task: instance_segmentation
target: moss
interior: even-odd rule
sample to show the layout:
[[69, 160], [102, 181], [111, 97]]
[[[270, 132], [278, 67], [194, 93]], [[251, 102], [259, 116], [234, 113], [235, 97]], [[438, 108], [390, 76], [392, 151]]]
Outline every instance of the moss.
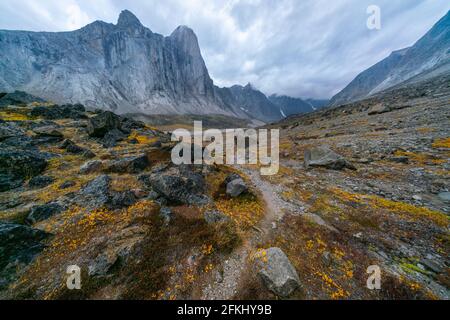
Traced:
[[446, 137], [448, 138], [436, 139], [432, 145], [432, 147], [437, 149], [441, 148], [446, 149], [450, 149], [450, 137]]

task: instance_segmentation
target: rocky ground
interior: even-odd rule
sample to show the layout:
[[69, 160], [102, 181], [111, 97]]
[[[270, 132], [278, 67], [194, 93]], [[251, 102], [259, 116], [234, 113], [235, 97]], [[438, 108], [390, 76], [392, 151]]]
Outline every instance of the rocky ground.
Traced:
[[[272, 126], [281, 129], [281, 168], [276, 176], [261, 176], [257, 166], [175, 166], [170, 162], [171, 138], [157, 129], [141, 122], [107, 112], [87, 112], [82, 105], [55, 106], [28, 96], [6, 96], [9, 102], [0, 105], [0, 256], [0, 297], [19, 299], [402, 299], [449, 299], [448, 237], [450, 144], [449, 125], [450, 82], [444, 78], [419, 87], [399, 88], [371, 99], [338, 108], [290, 118]], [[78, 264], [82, 272], [82, 290], [68, 290], [66, 268]], [[381, 269], [381, 290], [369, 290], [366, 285], [367, 267], [377, 264]]]

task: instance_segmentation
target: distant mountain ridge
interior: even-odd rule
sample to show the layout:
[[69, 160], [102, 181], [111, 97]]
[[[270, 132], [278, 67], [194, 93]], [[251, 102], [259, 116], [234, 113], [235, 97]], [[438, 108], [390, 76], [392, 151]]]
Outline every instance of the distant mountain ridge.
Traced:
[[391, 55], [360, 74], [345, 88], [331, 99], [330, 105], [335, 106], [366, 98], [371, 95], [390, 88], [394, 86], [414, 78], [417, 80], [425, 79], [450, 72], [450, 10], [441, 20], [434, 25], [430, 31], [419, 40], [411, 47], [395, 51]]
[[78, 30], [67, 32], [36, 32], [0, 30], [0, 92], [11, 92], [15, 90], [21, 90], [57, 103], [82, 103], [89, 108], [97, 108], [111, 110], [117, 113], [168, 114], [219, 114], [248, 119], [257, 119], [265, 122], [278, 120], [282, 118], [278, 108], [270, 103], [262, 93], [250, 87], [220, 88], [214, 85], [203, 60], [196, 35], [191, 29], [185, 26], [178, 27], [170, 36], [164, 37], [143, 26], [136, 16], [129, 11], [125, 10], [120, 13], [117, 24], [96, 21]]

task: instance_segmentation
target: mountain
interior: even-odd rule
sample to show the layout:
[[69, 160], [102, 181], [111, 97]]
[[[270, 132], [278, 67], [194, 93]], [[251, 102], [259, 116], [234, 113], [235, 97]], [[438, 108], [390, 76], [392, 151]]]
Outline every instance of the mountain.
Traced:
[[299, 98], [295, 98], [283, 95], [280, 96], [275, 94], [269, 97], [269, 100], [280, 108], [281, 113], [286, 117], [296, 114], [307, 113], [314, 111], [314, 106]]
[[331, 105], [335, 106], [362, 99], [367, 97], [375, 93], [382, 91], [409, 80], [413, 78], [417, 81], [430, 78], [442, 74], [446, 74], [450, 73], [450, 10], [431, 30], [411, 47], [393, 52], [390, 56], [358, 75], [350, 84], [339, 93], [332, 98]]
[[308, 98], [310, 99], [305, 99], [304, 101], [310, 104], [315, 110], [324, 108], [328, 106], [330, 102], [330, 100], [326, 99], [316, 99]]
[[[201, 53], [196, 35], [189, 27], [179, 26], [171, 35], [166, 37], [156, 33], [143, 26], [136, 16], [129, 11], [121, 11], [117, 24], [96, 21], [78, 30], [67, 32], [37, 32], [0, 30], [0, 92], [24, 91], [56, 103], [81, 103], [88, 107], [110, 110], [120, 114], [127, 113], [158, 114], [218, 114], [269, 121], [280, 119], [263, 98], [257, 98], [258, 92], [246, 95], [252, 102], [246, 101], [239, 90], [215, 87], [210, 77]], [[242, 109], [251, 110], [250, 114]]]

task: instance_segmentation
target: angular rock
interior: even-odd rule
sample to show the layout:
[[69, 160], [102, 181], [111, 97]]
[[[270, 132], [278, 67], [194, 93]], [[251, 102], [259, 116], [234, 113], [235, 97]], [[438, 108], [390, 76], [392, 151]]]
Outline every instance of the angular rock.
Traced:
[[53, 183], [55, 179], [49, 176], [38, 175], [40, 176], [33, 177], [28, 183], [29, 187], [34, 188], [42, 188], [47, 186]]
[[234, 198], [237, 197], [248, 190], [248, 189], [243, 179], [242, 178], [238, 178], [231, 181], [226, 185], [226, 194]]
[[73, 200], [76, 203], [85, 207], [92, 208], [99, 208], [106, 205], [110, 202], [110, 186], [111, 178], [106, 175], [101, 175], [86, 184], [86, 185], [82, 187], [80, 191]]
[[205, 190], [205, 183], [202, 175], [189, 170], [185, 170], [180, 168], [173, 168], [165, 172], [152, 174], [149, 180], [150, 184], [154, 191], [170, 201], [177, 203], [192, 204], [203, 205], [209, 203], [209, 198], [204, 194]]
[[110, 208], [117, 209], [128, 207], [136, 203], [137, 199], [134, 192], [130, 191], [125, 191], [123, 192], [116, 192], [112, 193], [111, 199], [109, 204], [108, 205]]
[[391, 108], [388, 106], [384, 104], [380, 103], [381, 104], [376, 104], [375, 106], [371, 107], [369, 111], [368, 110], [368, 115], [373, 115], [386, 113], [391, 111]]
[[105, 134], [102, 140], [102, 143], [103, 147], [107, 148], [111, 148], [117, 146], [117, 143], [124, 140], [126, 136], [119, 130], [117, 129], [112, 129]]
[[[33, 177], [44, 171], [47, 165], [47, 161], [45, 159], [40, 153], [32, 151], [28, 151], [12, 148], [2, 148], [0, 151], [0, 175], [3, 175], [3, 178], [8, 177], [8, 180], [13, 181], [25, 180], [25, 179]], [[8, 183], [4, 183], [1, 191], [9, 190], [8, 187]]]
[[305, 150], [304, 161], [305, 168], [314, 167], [324, 167], [330, 169], [337, 170], [341, 170], [347, 168], [353, 170], [357, 169], [348, 161], [343, 157], [325, 146], [320, 146], [318, 147], [313, 147], [309, 149]]
[[266, 287], [280, 297], [287, 297], [293, 293], [300, 285], [300, 280], [295, 269], [283, 251], [279, 248], [270, 248], [260, 252], [259, 256], [256, 258], [256, 262], [258, 270], [258, 274], [263, 281]]
[[86, 119], [87, 117], [85, 113], [85, 109], [83, 105], [79, 104], [71, 105], [70, 103], [65, 105], [43, 106], [34, 107], [30, 113], [31, 117], [37, 117], [51, 120], [66, 119], [75, 119], [73, 120], [82, 119]]
[[92, 160], [94, 161], [89, 161], [83, 164], [80, 168], [80, 174], [89, 174], [100, 171], [103, 165], [103, 162], [98, 160]]
[[164, 207], [164, 206], [160, 208], [159, 214], [162, 219], [163, 219], [164, 223], [164, 225], [168, 225], [171, 221], [173, 218], [173, 214], [172, 210], [168, 207]]
[[144, 170], [148, 167], [149, 163], [148, 156], [144, 154], [136, 157], [130, 157], [114, 161], [109, 165], [105, 171], [111, 173], [138, 173]]
[[87, 128], [89, 136], [93, 137], [102, 138], [110, 131], [114, 129], [120, 129], [121, 123], [121, 118], [114, 113], [107, 111], [105, 111], [90, 119], [89, 119]]
[[8, 138], [12, 138], [12, 137], [25, 135], [25, 133], [16, 123], [8, 122], [2, 122], [4, 121], [0, 122], [0, 141], [2, 141]]
[[2, 288], [15, 279], [17, 268], [21, 266], [30, 263], [38, 253], [42, 251], [45, 247], [44, 241], [51, 235], [46, 232], [28, 227], [29, 226], [8, 223], [0, 222], [0, 288]]
[[33, 224], [38, 222], [43, 221], [51, 217], [64, 211], [64, 207], [59, 204], [55, 202], [51, 202], [53, 203], [49, 203], [42, 205], [34, 206], [31, 210], [31, 211], [26, 220], [27, 220], [28, 223]]

